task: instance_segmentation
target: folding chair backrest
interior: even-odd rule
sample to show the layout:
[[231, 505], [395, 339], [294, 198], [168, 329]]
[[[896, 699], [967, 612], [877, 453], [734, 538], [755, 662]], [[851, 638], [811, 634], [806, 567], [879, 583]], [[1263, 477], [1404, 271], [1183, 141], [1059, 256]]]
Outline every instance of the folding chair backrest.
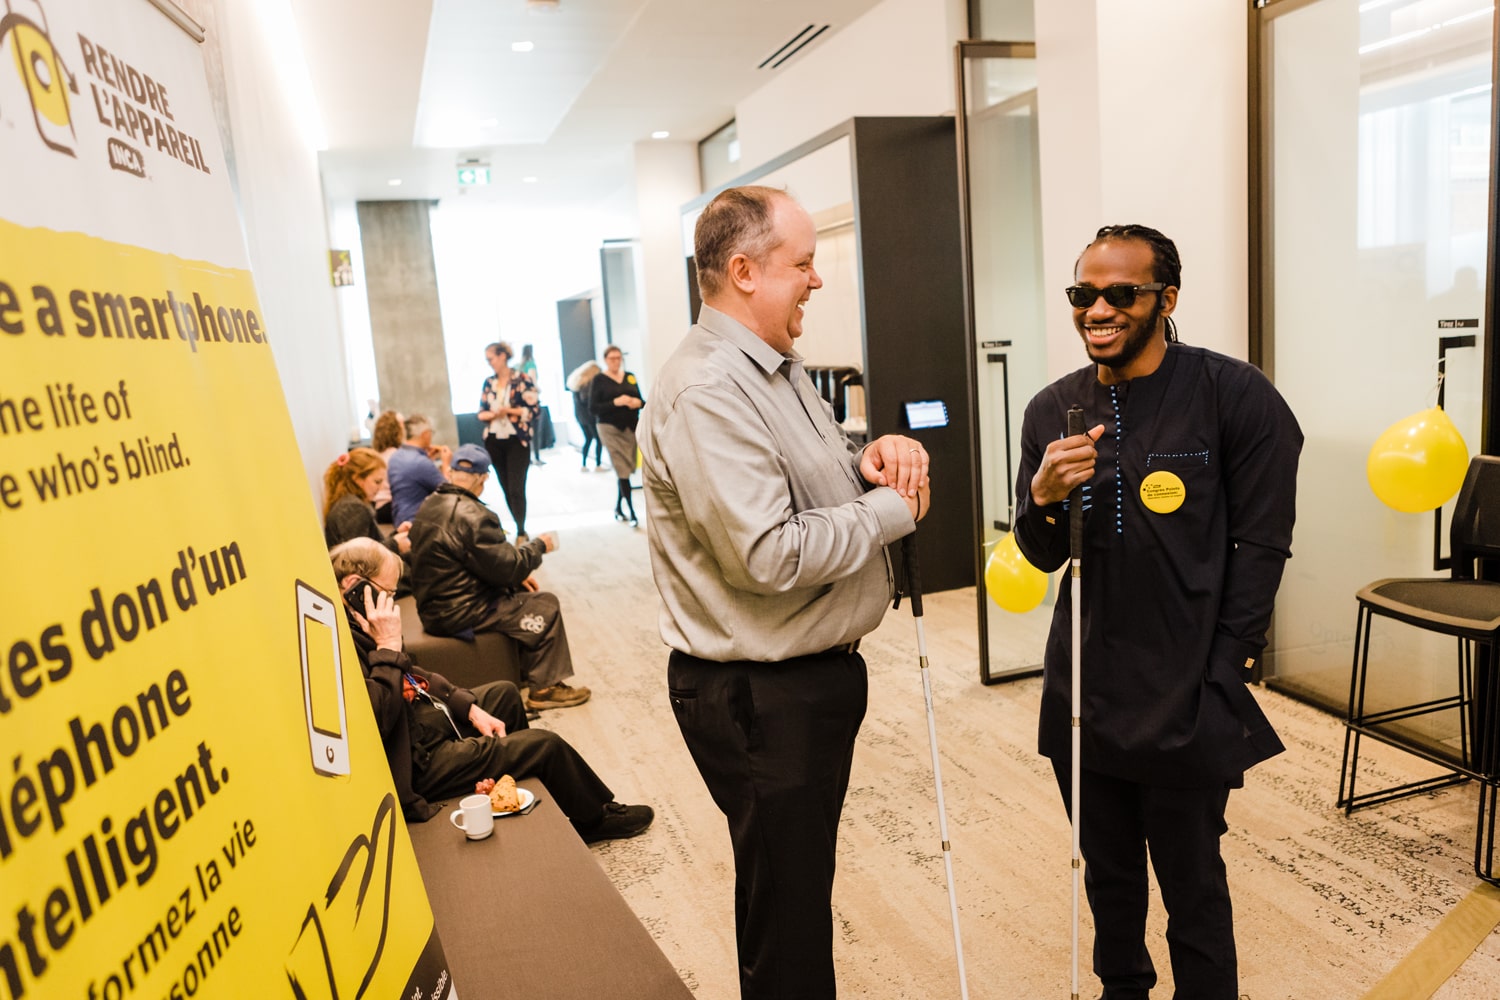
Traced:
[[1453, 578], [1472, 579], [1476, 576], [1476, 560], [1483, 558], [1500, 558], [1500, 456], [1475, 455], [1472, 459], [1457, 500], [1450, 532], [1450, 547], [1453, 559]]

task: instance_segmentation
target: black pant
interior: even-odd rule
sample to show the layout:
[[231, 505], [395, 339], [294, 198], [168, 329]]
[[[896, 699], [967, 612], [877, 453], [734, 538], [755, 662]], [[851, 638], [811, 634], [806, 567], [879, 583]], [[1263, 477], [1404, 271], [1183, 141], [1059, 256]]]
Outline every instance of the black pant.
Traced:
[[705, 661], [674, 650], [669, 659], [670, 700], [688, 748], [714, 800], [728, 820], [736, 868], [735, 906], [742, 1000], [788, 1000], [835, 997], [831, 904], [838, 824], [848, 783], [855, 739], [866, 708], [867, 679], [864, 661], [857, 653], [828, 652], [775, 663]]
[[[1085, 885], [1095, 924], [1094, 971], [1104, 985], [1104, 1000], [1143, 1000], [1158, 978], [1145, 943], [1148, 902], [1147, 851], [1168, 913], [1167, 939], [1175, 986], [1174, 997], [1183, 1000], [1234, 1000], [1239, 996], [1231, 901], [1219, 841], [1227, 827], [1223, 818], [1230, 788], [1172, 788], [1144, 785], [1083, 770], [1080, 783], [1081, 849], [1085, 862]], [[1066, 804], [1070, 795], [1070, 773], [1065, 761], [1052, 762]]]
[[523, 590], [514, 594], [500, 597], [481, 621], [472, 626], [475, 631], [495, 631], [510, 637], [519, 645], [523, 681], [533, 694], [574, 676], [570, 650], [558, 599], [548, 591], [532, 592]]
[[527, 508], [525, 489], [530, 463], [529, 447], [516, 437], [501, 438], [486, 435], [484, 442], [507, 506], [515, 522], [517, 535], [526, 533], [525, 523]]
[[584, 442], [582, 448], [582, 465], [586, 468], [590, 444], [594, 447], [596, 467], [601, 465], [603, 445], [597, 429], [597, 421], [591, 420], [585, 422], [580, 420], [580, 427], [584, 436]]
[[[509, 774], [518, 780], [535, 776], [544, 782], [560, 809], [577, 825], [588, 827], [601, 819], [604, 805], [614, 799], [610, 790], [564, 737], [547, 730], [529, 729], [524, 707], [515, 684], [501, 680], [472, 689], [479, 707], [505, 724], [506, 737], [481, 737], [466, 719], [452, 719], [463, 738], [455, 737], [432, 745], [426, 743], [414, 754], [413, 789], [431, 801], [471, 794], [477, 781]], [[453, 730], [443, 712], [420, 700], [412, 704], [414, 732]]]

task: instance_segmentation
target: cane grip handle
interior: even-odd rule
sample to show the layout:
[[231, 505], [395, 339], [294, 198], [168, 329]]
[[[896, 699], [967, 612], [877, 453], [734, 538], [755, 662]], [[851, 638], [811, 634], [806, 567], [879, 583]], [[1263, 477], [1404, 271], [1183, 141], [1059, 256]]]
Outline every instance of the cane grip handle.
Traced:
[[919, 573], [917, 536], [915, 531], [901, 538], [901, 551], [905, 574], [906, 588], [911, 604], [913, 615], [919, 618], [923, 616], [922, 593]]
[[[1083, 518], [1082, 489], [1081, 485], [1073, 488], [1069, 495], [1070, 525], [1070, 555], [1073, 560], [1081, 559], [1083, 547]], [[1085, 421], [1083, 409], [1074, 405], [1067, 411], [1067, 432], [1069, 437], [1085, 434]]]

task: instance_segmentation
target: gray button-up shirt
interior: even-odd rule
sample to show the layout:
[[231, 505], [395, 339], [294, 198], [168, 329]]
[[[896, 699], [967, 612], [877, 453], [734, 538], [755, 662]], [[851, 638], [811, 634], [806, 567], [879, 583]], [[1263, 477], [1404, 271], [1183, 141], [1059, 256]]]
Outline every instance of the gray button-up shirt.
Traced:
[[887, 546], [916, 528], [905, 500], [891, 488], [868, 486], [858, 472], [861, 451], [850, 441], [804, 373], [799, 355], [782, 355], [741, 324], [705, 304], [695, 325], [658, 375], [640, 437], [653, 571], [664, 604], [659, 628], [670, 647], [703, 659], [777, 661], [817, 652], [861, 638], [878, 624], [893, 593]]

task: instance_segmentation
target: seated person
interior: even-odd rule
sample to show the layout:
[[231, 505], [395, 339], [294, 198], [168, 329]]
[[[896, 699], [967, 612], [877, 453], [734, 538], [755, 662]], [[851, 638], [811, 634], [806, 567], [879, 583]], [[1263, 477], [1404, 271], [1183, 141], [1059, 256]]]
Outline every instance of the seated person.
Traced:
[[[405, 433], [403, 419], [396, 410], [385, 410], [376, 420], [372, 431], [370, 448], [379, 454], [383, 461], [388, 462], [404, 441]], [[377, 520], [381, 523], [391, 523], [391, 498], [388, 483], [375, 495], [374, 502]]]
[[395, 532], [388, 540], [378, 525], [374, 501], [387, 482], [386, 463], [377, 452], [368, 448], [357, 447], [337, 457], [325, 472], [324, 524], [326, 544], [331, 547], [356, 537], [366, 537], [379, 541], [403, 555], [409, 552], [408, 523], [398, 525]]
[[488, 452], [478, 445], [466, 444], [453, 453], [449, 480], [420, 506], [410, 528], [413, 589], [423, 627], [432, 635], [453, 636], [472, 631], [496, 631], [511, 637], [520, 644], [523, 676], [528, 688], [526, 707], [537, 711], [578, 705], [588, 700], [591, 690], [564, 683], [574, 673], [559, 604], [555, 595], [541, 591], [531, 572], [539, 566], [545, 553], [556, 547], [556, 537], [549, 532], [515, 547], [507, 539], [498, 516], [479, 501], [490, 467]]
[[455, 687], [440, 674], [423, 671], [403, 651], [400, 613], [391, 596], [400, 572], [400, 559], [372, 539], [359, 538], [336, 546], [330, 555], [386, 754], [406, 819], [424, 822], [439, 810], [428, 801], [472, 794], [478, 781], [509, 774], [516, 778], [539, 777], [585, 842], [632, 837], [647, 829], [655, 816], [650, 806], [618, 804], [609, 789], [564, 737], [550, 731], [529, 729], [518, 690], [508, 681], [491, 682], [472, 691]]
[[425, 499], [447, 481], [451, 451], [445, 446], [432, 446], [433, 428], [426, 416], [414, 415], [404, 421], [406, 439], [388, 461], [388, 470], [392, 523], [398, 525], [411, 520]]

